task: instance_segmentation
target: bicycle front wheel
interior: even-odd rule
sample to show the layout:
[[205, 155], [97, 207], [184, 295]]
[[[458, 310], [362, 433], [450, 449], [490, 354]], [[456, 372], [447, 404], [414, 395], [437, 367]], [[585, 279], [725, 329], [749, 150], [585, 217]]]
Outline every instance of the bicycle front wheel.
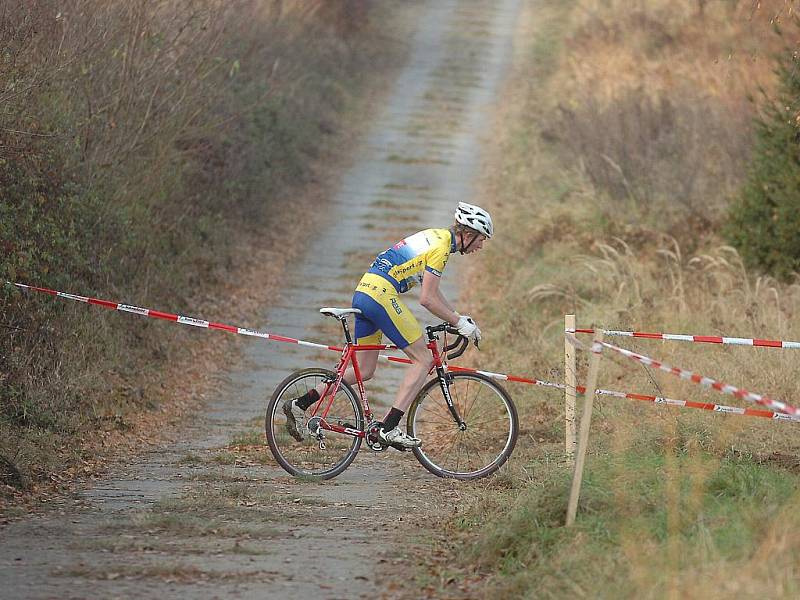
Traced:
[[508, 394], [500, 385], [483, 375], [470, 373], [450, 373], [448, 388], [456, 410], [465, 426], [460, 427], [447, 405], [438, 378], [427, 382], [409, 408], [407, 428], [410, 434], [422, 440], [422, 447], [413, 449], [415, 456], [426, 469], [440, 477], [468, 480], [483, 477], [493, 473], [508, 460], [515, 446], [519, 430], [517, 410]]
[[[295, 372], [279, 384], [268, 403], [265, 422], [266, 437], [271, 451], [277, 462], [289, 473], [296, 476], [311, 476], [323, 479], [330, 479], [342, 473], [354, 460], [362, 442], [362, 438], [324, 430], [324, 448], [320, 447], [319, 440], [313, 436], [306, 435], [302, 441], [297, 441], [289, 434], [286, 424], [287, 419], [283, 409], [284, 402], [300, 397], [324, 381], [336, 379], [336, 374], [328, 369], [311, 368]], [[328, 423], [364, 431], [363, 411], [355, 393], [350, 386], [343, 381], [325, 418]], [[319, 408], [320, 417], [328, 403], [327, 397]], [[308, 410], [306, 419], [311, 416]]]

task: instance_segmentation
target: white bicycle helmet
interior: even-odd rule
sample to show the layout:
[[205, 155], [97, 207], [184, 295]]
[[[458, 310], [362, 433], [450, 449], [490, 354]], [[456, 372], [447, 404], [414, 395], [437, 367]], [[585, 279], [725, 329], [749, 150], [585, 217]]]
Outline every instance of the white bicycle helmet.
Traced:
[[480, 207], [463, 202], [459, 202], [455, 214], [455, 221], [460, 224], [464, 225], [484, 235], [487, 239], [492, 237], [493, 231], [493, 224], [489, 213]]

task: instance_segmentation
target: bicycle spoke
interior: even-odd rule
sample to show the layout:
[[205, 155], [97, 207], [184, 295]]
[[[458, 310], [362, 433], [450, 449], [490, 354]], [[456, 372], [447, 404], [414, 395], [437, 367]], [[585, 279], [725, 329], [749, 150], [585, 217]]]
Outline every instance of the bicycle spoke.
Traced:
[[472, 419], [468, 422], [468, 426], [473, 429], [478, 429], [478, 428], [487, 426], [495, 423], [499, 424], [508, 422], [508, 413], [504, 414], [493, 417], [489, 415], [484, 419], [479, 421]]
[[452, 450], [455, 446], [458, 440], [458, 438], [455, 432], [449, 436], [452, 440], [449, 445], [443, 448], [444, 452], [442, 453], [446, 454], [448, 450]]
[[477, 398], [481, 391], [479, 386], [475, 386], [475, 391], [471, 402], [469, 401], [470, 395], [470, 384], [473, 383], [468, 381], [464, 388], [464, 418], [466, 419], [471, 412], [475, 405]]
[[468, 479], [485, 475], [494, 471], [507, 459], [517, 439], [516, 412], [506, 394], [498, 385], [484, 377], [468, 374], [455, 374], [449, 382], [449, 391], [457, 412], [464, 423], [466, 429], [461, 429], [452, 417], [437, 382], [429, 383], [412, 408], [413, 414], [411, 418], [414, 434], [423, 439], [423, 446], [414, 453], [427, 468], [437, 474]]
[[441, 423], [454, 423], [454, 420], [452, 416], [449, 412], [446, 407], [438, 414], [431, 411], [425, 411], [425, 415], [424, 419]]
[[477, 385], [473, 387], [475, 387], [475, 391], [471, 404], [469, 401], [469, 387], [471, 382], [467, 382], [464, 392], [465, 399], [464, 402], [464, 414], [463, 418], [466, 419], [473, 409], [481, 392], [481, 387]]
[[443, 428], [435, 430], [422, 430], [425, 432], [418, 435], [424, 435], [426, 440], [431, 439], [438, 445], [444, 440], [456, 439], [457, 434], [460, 433], [458, 429], [448, 428]]
[[[308, 393], [333, 374], [321, 369], [307, 369], [287, 378], [273, 395], [267, 415], [267, 437], [273, 454], [283, 468], [295, 475], [304, 474], [332, 477], [340, 472], [352, 461], [361, 442], [359, 438], [329, 430], [321, 429], [323, 445], [315, 436], [306, 436], [301, 442], [292, 437], [287, 429], [287, 418], [283, 411], [283, 403]], [[312, 405], [306, 412], [302, 426], [306, 427], [307, 420], [312, 417], [315, 409], [319, 410], [318, 417], [324, 418], [328, 423], [361, 430], [364, 426], [357, 398], [350, 389], [342, 384], [331, 401], [330, 395], [324, 398], [324, 404]]]

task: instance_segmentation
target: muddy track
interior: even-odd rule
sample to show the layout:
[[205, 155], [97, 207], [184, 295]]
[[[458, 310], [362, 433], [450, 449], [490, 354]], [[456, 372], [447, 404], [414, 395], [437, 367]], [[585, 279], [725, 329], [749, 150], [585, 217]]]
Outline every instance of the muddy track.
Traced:
[[[348, 471], [332, 482], [315, 483], [292, 479], [277, 468], [263, 444], [263, 409], [273, 387], [293, 369], [314, 365], [331, 367], [336, 357], [289, 345], [252, 341], [236, 366], [219, 365], [223, 375], [203, 414], [182, 430], [179, 441], [146, 454], [48, 513], [11, 524], [0, 531], [0, 597], [7, 598], [338, 598], [425, 595], [385, 583], [413, 576], [406, 555], [390, 548], [400, 535], [422, 539], [415, 515], [439, 507], [451, 484], [429, 475], [410, 454], [362, 452]], [[323, 226], [292, 273], [282, 297], [268, 299], [259, 328], [297, 338], [338, 342], [336, 323], [326, 323], [316, 310], [321, 305], [348, 306], [354, 284], [377, 252], [404, 235], [429, 226], [448, 226], [456, 201], [473, 199], [474, 178], [481, 166], [480, 151], [502, 77], [511, 58], [511, 40], [522, 0], [427, 0], [423, 5], [408, 61], [323, 216]], [[369, 388], [379, 414], [390, 401], [403, 368], [383, 364]], [[458, 271], [462, 257], [452, 257], [443, 281], [444, 293], [458, 305]], [[421, 317], [426, 313], [411, 299], [411, 309]]]

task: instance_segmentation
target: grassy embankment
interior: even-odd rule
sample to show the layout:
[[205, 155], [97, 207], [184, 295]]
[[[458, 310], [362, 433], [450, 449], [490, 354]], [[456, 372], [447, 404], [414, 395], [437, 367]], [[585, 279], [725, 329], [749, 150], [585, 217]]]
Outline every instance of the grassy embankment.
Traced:
[[[323, 166], [346, 155], [347, 137], [358, 127], [371, 93], [380, 88], [402, 48], [399, 40], [387, 34], [388, 10], [366, 0], [338, 2], [227, 3], [215, 0], [142, 2], [72, 0], [65, 3], [12, 2], [0, 9], [0, 250], [0, 278], [219, 319], [249, 319], [246, 309], [276, 290], [282, 266], [300, 246], [313, 218], [315, 197], [329, 175]], [[0, 471], [1, 491], [9, 495], [53, 478], [68, 480], [91, 458], [109, 452], [129, 434], [146, 435], [137, 425], [142, 414], [161, 415], [175, 399], [170, 391], [191, 389], [188, 380], [202, 377], [201, 354], [212, 350], [221, 363], [232, 342], [134, 317], [126, 316], [0, 288]]]
[[[784, 339], [800, 339], [800, 288], [746, 272], [720, 235], [727, 206], [743, 184], [753, 143], [752, 124], [760, 103], [775, 90], [775, 56], [798, 43], [786, 2], [604, 2], [547, 2], [530, 2], [532, 32], [512, 78], [492, 170], [485, 183], [497, 220], [497, 233], [475, 273], [492, 272], [492, 279], [474, 277], [476, 311], [487, 334], [488, 368], [560, 381], [563, 376], [563, 314], [576, 311], [581, 326]], [[590, 450], [577, 524], [567, 531], [563, 526], [571, 470], [563, 458], [563, 397], [560, 393], [508, 384], [522, 409], [523, 431], [514, 462], [506, 474], [464, 491], [464, 509], [448, 523], [464, 567], [490, 575], [481, 591], [491, 597], [719, 597], [796, 597], [800, 590], [795, 564], [800, 556], [800, 453], [796, 425], [611, 399], [596, 401]], [[798, 363], [792, 351], [625, 341], [621, 344], [673, 364], [778, 398], [796, 399]], [[599, 384], [603, 388], [738, 405], [742, 403], [606, 355]], [[579, 380], [585, 378], [586, 353], [581, 353]]]

